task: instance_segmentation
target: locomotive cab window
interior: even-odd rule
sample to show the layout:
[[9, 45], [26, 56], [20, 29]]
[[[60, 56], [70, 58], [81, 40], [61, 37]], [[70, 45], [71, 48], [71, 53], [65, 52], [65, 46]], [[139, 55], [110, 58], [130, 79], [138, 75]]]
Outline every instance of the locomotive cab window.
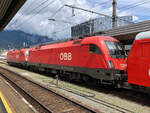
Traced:
[[109, 41], [105, 41], [106, 44], [109, 50], [110, 55], [113, 57], [118, 57], [125, 56], [125, 54], [126, 54], [124, 50], [119, 42]]
[[97, 45], [93, 44], [90, 44], [89, 47], [89, 52], [95, 54], [102, 54], [102, 53]]

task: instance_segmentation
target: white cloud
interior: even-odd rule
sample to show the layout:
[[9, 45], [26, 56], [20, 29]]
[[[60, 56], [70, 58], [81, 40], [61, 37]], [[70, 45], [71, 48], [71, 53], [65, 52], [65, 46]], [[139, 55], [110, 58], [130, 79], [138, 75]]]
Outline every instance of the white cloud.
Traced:
[[[24, 31], [25, 32], [37, 34], [41, 35], [45, 35], [51, 37], [55, 34], [58, 39], [61, 38], [70, 37], [70, 27], [74, 24], [67, 24], [62, 22], [58, 22], [48, 21], [52, 14], [65, 4], [68, 4], [83, 8], [93, 10], [97, 12], [103, 13], [111, 16], [112, 14], [112, 9], [111, 5], [112, 3], [110, 2], [103, 6], [104, 5], [100, 5], [97, 3], [92, 2], [92, 0], [55, 0], [55, 2], [51, 4], [46, 8], [44, 8], [44, 10], [37, 14], [38, 10], [43, 7], [45, 6], [53, 0], [28, 0], [21, 10], [19, 11], [15, 17], [11, 22], [7, 28], [7, 29], [11, 30], [15, 29]], [[72, 17], [72, 9], [65, 7], [63, 9], [56, 14], [54, 18], [57, 20], [64, 20], [75, 23], [80, 23], [89, 20], [90, 18], [94, 18], [99, 16], [98, 15], [92, 14], [86, 12], [82, 12], [78, 10], [75, 10], [75, 15], [77, 16]], [[119, 16], [135, 15], [133, 16], [133, 20], [139, 20], [139, 14], [135, 10], [127, 11], [123, 10], [123, 11], [118, 9], [117, 11]], [[130, 1], [124, 0], [118, 0], [118, 7], [122, 7], [139, 1], [141, 0], [134, 0]], [[36, 8], [40, 3], [44, 2], [45, 1], [49, 1], [44, 4], [36, 9], [36, 11], [32, 12], [32, 10]], [[11, 25], [11, 24], [15, 22], [15, 24]], [[109, 0], [105, 0], [103, 2], [107, 1]], [[16, 20], [17, 18], [17, 22]]]
[[135, 21], [139, 20], [139, 17], [135, 16], [133, 16], [133, 21]]
[[49, 22], [47, 21], [49, 20], [44, 20], [46, 21], [41, 21], [40, 26], [47, 26]]
[[[68, 1], [62, 0], [64, 1], [58, 0], [54, 0], [56, 1], [52, 4], [51, 4], [46, 8], [42, 11], [40, 13], [36, 14], [40, 8], [45, 6], [53, 0], [47, 0], [49, 2], [43, 4], [43, 6], [36, 8], [38, 6], [38, 5], [46, 0], [36, 0], [38, 1], [33, 0], [29, 0], [23, 7], [11, 22], [7, 28], [12, 30], [14, 29], [21, 30], [25, 32], [38, 34], [41, 35], [45, 35], [51, 37], [54, 33], [55, 31], [57, 36], [58, 35], [57, 37], [61, 38], [62, 37], [67, 36], [68, 32], [70, 36], [70, 27], [73, 25], [63, 23], [61, 22], [52, 22], [48, 21], [48, 18], [51, 18], [51, 15], [61, 7], [65, 4], [68, 4], [73, 5], [87, 9], [91, 9], [92, 8], [92, 4], [89, 2], [85, 0], [66, 0]], [[89, 19], [91, 17], [93, 17], [94, 16], [88, 13], [81, 13], [78, 17], [78, 12], [80, 11], [75, 10], [75, 12], [76, 16], [72, 18], [72, 10], [66, 7], [64, 7], [61, 11], [56, 14], [54, 18], [57, 20], [64, 20], [76, 23], [79, 23]], [[37, 9], [34, 11], [31, 10], [35, 9], [35, 8]], [[57, 30], [58, 31], [60, 32], [57, 33]], [[11, 24], [14, 23], [15, 21], [15, 24]], [[98, 7], [97, 10], [99, 10]], [[16, 20], [17, 18], [17, 22]], [[31, 5], [32, 4], [34, 5]], [[69, 28], [66, 28], [67, 27]], [[64, 29], [65, 28], [67, 29]]]

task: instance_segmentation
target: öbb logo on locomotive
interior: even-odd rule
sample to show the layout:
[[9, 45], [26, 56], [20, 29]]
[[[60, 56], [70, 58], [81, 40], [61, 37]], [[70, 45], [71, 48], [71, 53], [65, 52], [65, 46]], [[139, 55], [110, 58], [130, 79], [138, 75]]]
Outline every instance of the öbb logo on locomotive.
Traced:
[[60, 60], [72, 60], [72, 53], [68, 52], [70, 53], [65, 53], [67, 52], [63, 53], [64, 52], [60, 53]]

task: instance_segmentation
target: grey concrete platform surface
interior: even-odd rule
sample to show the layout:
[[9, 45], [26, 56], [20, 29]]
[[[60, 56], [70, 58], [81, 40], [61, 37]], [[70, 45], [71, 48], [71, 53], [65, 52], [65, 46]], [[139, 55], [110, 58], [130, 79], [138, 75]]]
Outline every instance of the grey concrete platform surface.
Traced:
[[[2, 100], [0, 108], [0, 113], [36, 113], [36, 111], [22, 96], [7, 82], [0, 76], [0, 100]], [[5, 107], [5, 111], [4, 109]]]

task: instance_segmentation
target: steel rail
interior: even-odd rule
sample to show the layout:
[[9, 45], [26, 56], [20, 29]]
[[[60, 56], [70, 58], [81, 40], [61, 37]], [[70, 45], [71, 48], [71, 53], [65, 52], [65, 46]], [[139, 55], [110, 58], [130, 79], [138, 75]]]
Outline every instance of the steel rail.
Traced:
[[[23, 79], [40, 87], [58, 96], [66, 100], [67, 101], [68, 101], [86, 110], [92, 113], [99, 113], [101, 112], [95, 109], [93, 109], [88, 106], [83, 105], [73, 100], [68, 99], [68, 98], [61, 94], [59, 94], [56, 92], [47, 88], [44, 86], [35, 82], [24, 77], [19, 75], [18, 73], [11, 71], [2, 67], [0, 67], [0, 68], [9, 72], [9, 73], [13, 73], [14, 75], [18, 76]], [[41, 103], [33, 97], [34, 100], [38, 102], [36, 103], [38, 103], [49, 112], [52, 113], [46, 106], [42, 105], [42, 103]], [[20, 86], [19, 86], [11, 80], [7, 77], [7, 79], [9, 79], [9, 81], [13, 82], [16, 86], [20, 88]], [[29, 92], [26, 92], [23, 88], [23, 91], [29, 95], [31, 97], [33, 96], [27, 93]], [[0, 72], [0, 74], [1, 74], [6, 77], [6, 75]]]
[[0, 76], [3, 76], [1, 77], [8, 81], [12, 83], [11, 84], [15, 85], [16, 87], [22, 90], [24, 94], [25, 94], [30, 98], [37, 103], [38, 103], [38, 106], [39, 104], [42, 108], [43, 110], [43, 107], [45, 112], [46, 110], [46, 113], [52, 113], [48, 108], [41, 103], [31, 95], [26, 91], [14, 82], [8, 78], [8, 77], [1, 73], [0, 72]]

